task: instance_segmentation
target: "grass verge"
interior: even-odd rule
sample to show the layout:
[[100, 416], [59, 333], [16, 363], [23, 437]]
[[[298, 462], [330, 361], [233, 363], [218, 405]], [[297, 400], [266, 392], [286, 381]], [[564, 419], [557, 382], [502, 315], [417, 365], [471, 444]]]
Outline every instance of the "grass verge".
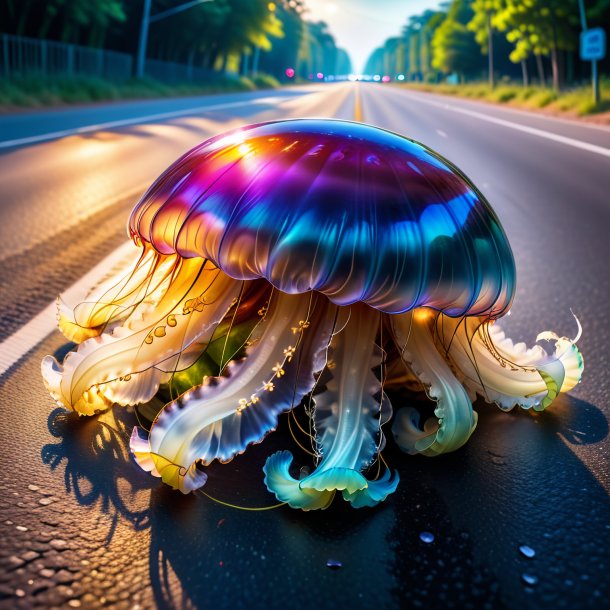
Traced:
[[581, 87], [558, 93], [551, 89], [539, 87], [526, 87], [502, 84], [492, 89], [486, 84], [465, 84], [459, 85], [412, 83], [403, 86], [417, 90], [441, 94], [452, 95], [530, 109], [545, 109], [556, 112], [579, 116], [587, 116], [610, 111], [610, 79], [605, 78], [600, 82], [601, 98], [599, 103], [595, 104], [592, 98], [591, 87]]
[[96, 77], [74, 76], [43, 77], [38, 75], [25, 76], [8, 80], [0, 78], [0, 111], [10, 111], [19, 108], [27, 108], [130, 99], [169, 97], [248, 91], [259, 89], [279, 87], [278, 81], [269, 75], [260, 74], [253, 80], [242, 77], [220, 79], [207, 83], [190, 83], [170, 85], [151, 79], [136, 79], [123, 83], [117, 83]]

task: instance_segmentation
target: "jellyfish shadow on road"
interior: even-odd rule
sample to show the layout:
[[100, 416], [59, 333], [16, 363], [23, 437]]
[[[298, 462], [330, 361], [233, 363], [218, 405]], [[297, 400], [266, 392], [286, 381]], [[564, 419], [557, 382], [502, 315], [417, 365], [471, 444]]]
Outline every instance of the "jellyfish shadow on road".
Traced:
[[42, 461], [54, 470], [63, 464], [66, 491], [73, 494], [80, 505], [90, 506], [100, 501], [101, 511], [112, 516], [112, 523], [105, 543], [109, 544], [120, 519], [125, 520], [137, 531], [149, 527], [149, 507], [133, 507], [127, 498], [132, 498], [138, 491], [151, 488], [154, 483], [142, 475], [132, 462], [128, 450], [129, 433], [135, 422], [134, 416], [125, 410], [109, 411], [95, 418], [84, 418], [58, 407], [48, 417], [48, 430], [59, 442], [46, 444], [41, 451]]
[[[469, 445], [454, 454], [434, 459], [404, 456], [389, 438], [386, 454], [400, 470], [402, 482], [394, 499], [375, 509], [356, 509], [337, 501], [327, 511], [300, 512], [285, 507], [264, 511], [242, 511], [213, 502], [199, 494], [181, 495], [136, 468], [128, 451], [128, 437], [136, 418], [125, 408], [86, 420], [57, 408], [49, 417], [49, 431], [59, 441], [43, 447], [42, 460], [54, 470], [64, 463], [66, 489], [83, 506], [101, 502], [101, 508], [114, 516], [109, 538], [120, 521], [137, 531], [150, 530], [148, 557], [150, 592], [157, 607], [166, 610], [213, 605], [218, 608], [251, 607], [251, 601], [266, 607], [329, 607], [339, 590], [344, 604], [358, 607], [389, 606], [423, 597], [434, 606], [456, 596], [470, 603], [493, 599], [495, 607], [528, 602], [528, 595], [519, 576], [526, 568], [541, 577], [534, 594], [538, 607], [552, 606], [560, 594], [572, 600], [604, 588], [603, 579], [591, 562], [599, 560], [600, 518], [610, 502], [597, 481], [563, 441], [580, 445], [600, 443], [608, 435], [608, 423], [598, 408], [571, 397], [560, 398], [555, 409], [534, 417], [522, 412], [505, 414], [479, 403], [480, 425]], [[220, 500], [246, 507], [264, 507], [275, 503], [262, 484], [261, 468], [270, 452], [293, 445], [284, 415], [276, 432], [228, 464], [211, 464], [205, 492]], [[565, 535], [578, 537], [593, 559], [580, 556], [576, 564], [562, 556]], [[529, 543], [546, 559], [544, 569], [518, 556], [518, 545]], [[565, 584], [569, 570], [590, 574], [591, 580], [578, 580], [571, 588]], [[135, 509], [128, 501], [134, 490], [153, 490]], [[419, 537], [423, 530], [435, 534], [434, 543], [426, 544]], [[328, 559], [341, 563], [340, 570], [328, 569]], [[296, 453], [296, 463], [306, 463], [307, 455]], [[593, 511], [588, 521], [583, 517], [588, 509]], [[566, 522], [577, 531], [568, 533]]]

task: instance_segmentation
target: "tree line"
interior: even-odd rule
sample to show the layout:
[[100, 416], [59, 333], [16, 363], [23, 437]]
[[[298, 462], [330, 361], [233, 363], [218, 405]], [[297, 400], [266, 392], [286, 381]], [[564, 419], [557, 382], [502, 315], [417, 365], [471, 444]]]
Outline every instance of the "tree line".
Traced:
[[[291, 78], [318, 79], [319, 75], [346, 74], [351, 71], [349, 55], [337, 46], [325, 23], [308, 21], [303, 0], [211, 0], [150, 24], [147, 57], [188, 64], [220, 73], [235, 72], [245, 75], [263, 71], [285, 81]], [[0, 5], [1, 32], [108, 49], [136, 54], [144, 0], [4, 0]], [[151, 14], [157, 14], [186, 2], [186, 0], [153, 0]]]
[[[550, 83], [557, 90], [570, 83], [581, 81], [588, 76], [589, 65], [580, 61], [578, 53], [581, 25], [578, 0], [452, 0], [441, 5], [438, 10], [427, 10], [408, 19], [399, 36], [390, 38], [368, 58], [365, 73], [395, 76], [402, 73], [408, 80], [431, 82], [438, 82], [451, 74], [460, 81], [488, 79], [491, 86], [495, 85], [497, 78], [521, 79], [525, 87], [534, 81], [544, 87]], [[584, 0], [588, 28], [610, 24], [610, 0]], [[610, 63], [607, 57], [600, 65], [602, 71], [609, 73]]]

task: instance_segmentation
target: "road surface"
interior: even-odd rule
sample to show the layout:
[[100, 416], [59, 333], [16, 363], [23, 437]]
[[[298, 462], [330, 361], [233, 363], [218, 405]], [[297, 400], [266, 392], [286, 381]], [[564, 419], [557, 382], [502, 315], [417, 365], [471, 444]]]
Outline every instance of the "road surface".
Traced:
[[[8, 608], [346, 608], [600, 608], [610, 594], [610, 483], [608, 423], [610, 412], [610, 130], [375, 84], [339, 84], [209, 98], [140, 102], [0, 117], [0, 259], [2, 263], [0, 329], [0, 608]], [[302, 513], [286, 508], [255, 512], [239, 511], [198, 495], [185, 497], [161, 486], [132, 462], [125, 447], [135, 418], [125, 409], [81, 420], [56, 408], [41, 384], [40, 361], [45, 354], [66, 352], [65, 340], [53, 329], [53, 298], [65, 289], [77, 293], [104, 267], [117, 262], [124, 241], [126, 215], [140, 193], [177, 156], [210, 135], [244, 123], [301, 116], [325, 116], [360, 120], [408, 135], [450, 158], [479, 186], [497, 211], [514, 249], [519, 279], [515, 304], [505, 326], [514, 337], [532, 342], [539, 331], [551, 329], [570, 337], [577, 331], [571, 308], [583, 324], [582, 348], [586, 365], [583, 382], [544, 414], [502, 413], [490, 405], [477, 404], [480, 425], [465, 448], [437, 459], [405, 456], [390, 446], [386, 457], [402, 476], [399, 490], [378, 508], [356, 511], [338, 500], [327, 512]], [[228, 465], [211, 467], [205, 491], [221, 501], [254, 508], [274, 504], [262, 485], [261, 464], [272, 450], [292, 446], [283, 418], [279, 431]], [[435, 534], [432, 544], [420, 540], [421, 531]], [[528, 559], [518, 549], [525, 544], [536, 552]], [[328, 569], [328, 559], [342, 562], [340, 570]]]

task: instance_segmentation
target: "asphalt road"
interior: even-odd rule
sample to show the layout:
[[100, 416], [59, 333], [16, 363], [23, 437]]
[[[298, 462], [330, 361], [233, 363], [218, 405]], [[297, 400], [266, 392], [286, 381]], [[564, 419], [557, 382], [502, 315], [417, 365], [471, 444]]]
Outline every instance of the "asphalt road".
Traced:
[[[173, 608], [394, 608], [600, 608], [610, 596], [610, 470], [609, 466], [610, 364], [610, 130], [385, 86], [345, 84], [211, 98], [135, 103], [0, 118], [0, 363], [0, 598], [0, 608], [60, 607]], [[339, 501], [325, 512], [301, 513], [285, 508], [252, 513], [229, 508], [200, 495], [185, 497], [162, 487], [130, 461], [126, 445], [135, 417], [125, 409], [82, 420], [55, 408], [42, 385], [38, 366], [43, 355], [67, 350], [59, 333], [49, 334], [48, 307], [57, 293], [70, 287], [125, 241], [124, 222], [138, 194], [177, 156], [207, 136], [243, 123], [297, 116], [330, 116], [361, 120], [408, 135], [447, 156], [472, 178], [492, 203], [504, 225], [517, 260], [518, 288], [514, 307], [504, 326], [514, 337], [532, 342], [539, 331], [549, 329], [571, 336], [577, 331], [570, 307], [583, 323], [581, 346], [586, 364], [583, 382], [544, 414], [502, 413], [490, 405], [478, 404], [479, 426], [465, 448], [436, 459], [405, 456], [390, 445], [386, 457], [402, 476], [399, 490], [377, 509], [356, 510]], [[261, 465], [271, 450], [292, 446], [284, 419], [278, 431], [228, 465], [212, 466], [205, 491], [223, 501], [250, 507], [274, 504], [262, 485]], [[523, 544], [535, 549], [535, 558], [526, 558], [518, 549]], [[435, 534], [432, 544], [419, 539], [423, 530]], [[329, 558], [343, 562], [338, 571], [327, 568]], [[75, 129], [82, 132], [60, 137], [52, 135]]]

